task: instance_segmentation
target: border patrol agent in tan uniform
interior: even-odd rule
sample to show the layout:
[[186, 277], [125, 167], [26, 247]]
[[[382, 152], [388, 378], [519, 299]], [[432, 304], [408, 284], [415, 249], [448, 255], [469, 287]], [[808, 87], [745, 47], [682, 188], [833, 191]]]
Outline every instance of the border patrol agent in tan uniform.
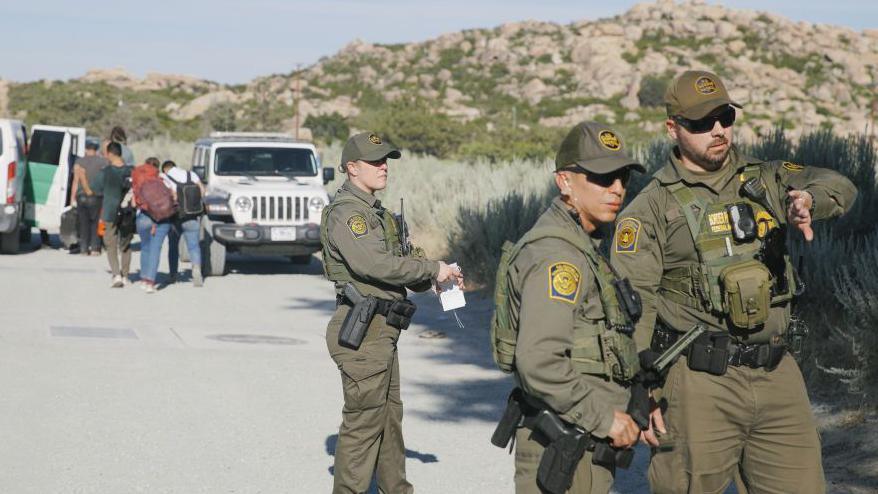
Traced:
[[[405, 474], [405, 451], [401, 427], [403, 408], [401, 400], [397, 344], [401, 329], [407, 328], [415, 305], [406, 300], [406, 288], [423, 291], [429, 288], [433, 279], [443, 281], [453, 278], [462, 286], [463, 278], [459, 270], [439, 261], [424, 259], [417, 248], [412, 255], [404, 255], [397, 220], [392, 213], [381, 205], [373, 193], [386, 187], [388, 170], [387, 159], [400, 159], [400, 152], [373, 133], [365, 132], [351, 137], [343, 148], [340, 170], [349, 176], [322, 215], [321, 230], [325, 274], [336, 286], [337, 308], [327, 327], [326, 340], [329, 353], [340, 369], [344, 396], [343, 419], [336, 444], [333, 494], [364, 493], [376, 472], [378, 489], [384, 493], [410, 493], [414, 491]], [[363, 298], [372, 298], [377, 308], [357, 348], [342, 345], [339, 337], [355, 302], [345, 295], [344, 287], [350, 283]], [[408, 310], [397, 313], [398, 307]]]
[[[498, 426], [498, 432], [505, 428], [505, 437], [493, 443], [502, 447], [515, 435], [515, 487], [518, 494], [550, 492], [607, 493], [613, 482], [614, 466], [593, 464], [593, 449], [597, 440], [625, 450], [634, 445], [641, 431], [625, 411], [629, 396], [624, 383], [640, 368], [631, 334], [633, 322], [620, 306], [608, 260], [597, 252], [603, 225], [612, 223], [621, 207], [631, 169], [643, 172], [643, 167], [628, 156], [618, 135], [601, 123], [582, 122], [571, 130], [557, 152], [555, 182], [561, 192], [531, 230], [514, 245], [506, 243], [498, 274], [497, 309], [491, 326], [495, 360], [501, 369], [514, 374], [519, 387], [510, 397], [510, 406], [520, 406], [523, 417]], [[549, 437], [553, 434], [535, 423], [545, 410], [560, 418], [565, 429], [582, 432], [591, 445], [573, 468], [572, 483], [549, 489], [555, 479], [538, 476], [548, 450], [557, 447]]]
[[748, 493], [825, 493], [819, 438], [800, 370], [786, 349], [785, 336], [791, 321], [790, 304], [799, 282], [786, 249], [787, 230], [799, 230], [809, 242], [812, 238], [811, 221], [838, 216], [850, 209], [857, 192], [850, 180], [831, 170], [778, 161], [769, 162], [743, 155], [732, 143], [736, 103], [731, 100], [721, 79], [706, 71], [686, 71], [674, 79], [665, 95], [668, 134], [676, 143], [668, 163], [620, 215], [611, 252], [613, 264], [621, 275], [629, 277], [643, 299], [643, 314], [635, 332], [639, 348], [662, 351], [698, 322], [709, 328], [671, 368], [660, 395], [667, 409], [654, 408], [651, 428], [644, 432], [644, 440], [654, 447], [648, 478], [655, 493], [720, 493], [738, 472]]

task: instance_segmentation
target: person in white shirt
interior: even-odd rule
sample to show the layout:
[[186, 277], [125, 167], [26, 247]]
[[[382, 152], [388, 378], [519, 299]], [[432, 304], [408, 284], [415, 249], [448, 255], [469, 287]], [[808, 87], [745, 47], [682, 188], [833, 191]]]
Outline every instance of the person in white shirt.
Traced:
[[[199, 287], [203, 285], [203, 279], [201, 271], [201, 262], [202, 258], [199, 241], [200, 215], [187, 215], [180, 211], [175, 218], [169, 236], [168, 263], [172, 283], [178, 279], [179, 253], [179, 243], [181, 235], [186, 243], [192, 268], [191, 275], [194, 286]], [[196, 173], [177, 167], [173, 161], [168, 160], [163, 163], [161, 177], [167, 186], [173, 191], [175, 199], [179, 204], [180, 199], [177, 195], [180, 187], [185, 184], [196, 183], [201, 192], [201, 197], [204, 197], [204, 187]]]

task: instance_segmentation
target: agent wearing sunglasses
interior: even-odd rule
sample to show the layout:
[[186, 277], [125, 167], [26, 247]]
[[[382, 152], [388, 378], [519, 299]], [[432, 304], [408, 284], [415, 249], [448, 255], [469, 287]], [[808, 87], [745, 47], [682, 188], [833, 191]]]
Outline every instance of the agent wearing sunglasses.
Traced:
[[801, 233], [808, 242], [812, 239], [811, 221], [839, 216], [849, 210], [858, 192], [848, 179], [831, 170], [745, 156], [734, 145], [735, 108], [742, 107], [731, 99], [722, 80], [708, 71], [686, 71], [674, 79], [666, 92], [667, 132], [675, 144], [667, 165], [656, 172], [653, 179], [620, 216], [611, 253], [614, 267], [629, 278], [643, 300], [643, 313], [635, 334], [639, 348], [661, 352], [697, 323], [710, 329], [695, 342], [670, 370], [662, 391], [653, 397], [664, 406], [654, 408], [651, 427], [641, 438], [654, 448], [648, 476], [656, 493], [721, 492], [737, 473], [750, 494], [772, 492], [825, 493], [819, 440], [799, 366], [787, 350], [785, 335], [790, 325], [790, 304], [799, 287], [786, 247], [787, 229]]
[[[348, 177], [324, 212], [320, 221], [325, 275], [336, 285], [336, 309], [327, 327], [326, 342], [330, 355], [340, 370], [344, 404], [335, 455], [333, 494], [366, 493], [375, 473], [379, 492], [408, 494], [414, 490], [406, 478], [404, 445], [401, 426], [403, 407], [400, 395], [400, 373], [397, 355], [397, 343], [401, 330], [407, 328], [415, 308], [414, 304], [406, 299], [407, 288], [417, 291], [429, 289], [434, 279], [440, 282], [453, 279], [463, 288], [463, 276], [458, 268], [453, 268], [444, 262], [426, 259], [420, 254], [405, 254], [401, 246], [398, 221], [392, 213], [383, 207], [374, 194], [387, 186], [388, 159], [400, 159], [400, 151], [373, 133], [366, 132], [351, 136], [343, 148], [339, 170]], [[339, 337], [344, 328], [357, 320], [365, 320], [366, 330], [361, 342]], [[345, 286], [350, 285], [360, 294], [352, 300]], [[353, 310], [362, 317], [347, 318]]]
[[[522, 396], [525, 423], [515, 433], [515, 493], [542, 493], [545, 486], [538, 478], [540, 461], [550, 442], [546, 434], [529, 421], [546, 410], [563, 420], [570, 431], [575, 427], [590, 434], [591, 439], [624, 449], [635, 446], [641, 431], [625, 410], [630, 395], [624, 385], [638, 365], [635, 345], [630, 336], [634, 319], [621, 308], [612, 284], [616, 279], [598, 246], [603, 236], [601, 226], [611, 224], [620, 210], [631, 169], [644, 172], [641, 165], [628, 156], [618, 135], [604, 125], [593, 122], [583, 122], [573, 128], [562, 143], [556, 157], [554, 181], [560, 193], [531, 229], [501, 261], [509, 275], [506, 280], [510, 295], [497, 311], [509, 309], [518, 323], [499, 331], [508, 335], [506, 341], [516, 341], [514, 348], [494, 357], [503, 371], [514, 372], [519, 388], [512, 396]], [[593, 454], [589, 451], [580, 459], [568, 493], [607, 493], [612, 485], [614, 469], [611, 465], [593, 463]]]

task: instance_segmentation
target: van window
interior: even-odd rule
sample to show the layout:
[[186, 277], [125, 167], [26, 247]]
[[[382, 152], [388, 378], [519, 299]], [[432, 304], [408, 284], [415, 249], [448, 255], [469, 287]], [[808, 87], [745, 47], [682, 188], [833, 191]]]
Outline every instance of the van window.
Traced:
[[215, 157], [215, 167], [217, 175], [290, 176], [315, 176], [317, 172], [317, 164], [314, 154], [310, 149], [256, 147], [236, 148], [225, 147], [217, 149]]
[[44, 130], [35, 130], [32, 137], [29, 157], [29, 161], [33, 163], [40, 163], [58, 166], [65, 135], [65, 132]]

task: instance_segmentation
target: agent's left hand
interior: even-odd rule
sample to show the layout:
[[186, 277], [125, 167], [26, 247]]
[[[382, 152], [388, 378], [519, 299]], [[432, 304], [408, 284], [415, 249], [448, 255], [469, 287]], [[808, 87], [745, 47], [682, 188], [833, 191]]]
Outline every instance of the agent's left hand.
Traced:
[[788, 195], [790, 200], [787, 212], [787, 219], [789, 223], [796, 226], [802, 233], [806, 241], [810, 242], [814, 235], [811, 226], [812, 219], [810, 211], [813, 203], [813, 198], [810, 193], [800, 190], [789, 190]]

